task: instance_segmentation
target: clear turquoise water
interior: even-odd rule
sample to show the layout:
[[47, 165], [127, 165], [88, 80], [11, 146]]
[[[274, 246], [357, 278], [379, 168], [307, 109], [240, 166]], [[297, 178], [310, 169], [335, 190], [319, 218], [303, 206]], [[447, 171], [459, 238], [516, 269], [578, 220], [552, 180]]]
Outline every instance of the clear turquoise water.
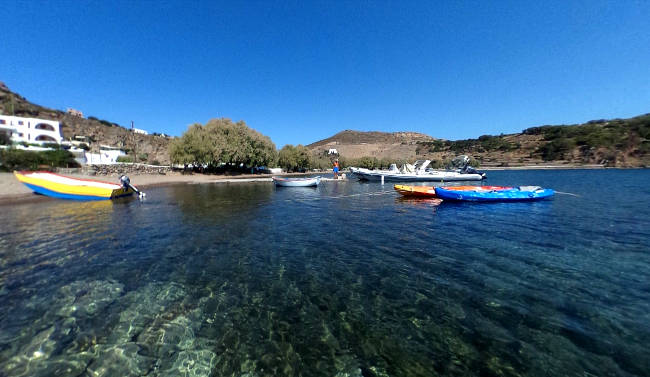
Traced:
[[553, 200], [532, 203], [450, 204], [435, 206], [426, 201], [402, 200], [389, 185], [349, 182], [323, 182], [319, 188], [274, 188], [271, 183], [175, 186], [148, 190], [147, 200], [85, 203], [57, 201], [0, 206], [0, 376], [269, 376], [274, 375], [339, 376], [650, 376], [650, 170], [489, 172], [488, 185], [538, 185], [577, 195], [558, 194]]

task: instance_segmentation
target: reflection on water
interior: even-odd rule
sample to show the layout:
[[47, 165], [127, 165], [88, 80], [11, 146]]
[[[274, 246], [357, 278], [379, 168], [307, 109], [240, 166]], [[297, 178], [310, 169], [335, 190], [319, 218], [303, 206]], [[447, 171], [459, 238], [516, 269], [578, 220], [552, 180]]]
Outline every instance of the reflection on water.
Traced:
[[590, 375], [643, 376], [649, 372], [650, 300], [648, 285], [650, 210], [622, 194], [605, 195], [599, 180], [616, 181], [634, 191], [650, 178], [646, 171], [569, 172], [491, 172], [490, 184], [538, 184], [577, 194], [534, 203], [454, 204], [401, 199], [390, 185], [362, 184], [352, 181], [324, 182], [317, 188], [276, 188], [271, 184], [175, 186], [150, 190], [146, 201], [77, 203], [60, 201], [4, 207], [0, 239], [0, 376], [205, 376], [322, 375], [326, 376], [451, 375]]
[[192, 221], [227, 222], [242, 215], [250, 215], [258, 208], [269, 203], [274, 190], [273, 185], [266, 183], [253, 183], [247, 184], [235, 183], [233, 184], [207, 184], [184, 186], [173, 186], [167, 189], [187, 220]]

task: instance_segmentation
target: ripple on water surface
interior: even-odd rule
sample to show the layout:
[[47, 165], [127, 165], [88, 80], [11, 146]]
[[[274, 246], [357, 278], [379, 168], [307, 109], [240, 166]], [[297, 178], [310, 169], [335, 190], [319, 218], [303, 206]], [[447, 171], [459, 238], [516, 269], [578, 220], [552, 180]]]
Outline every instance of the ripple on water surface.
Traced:
[[[637, 203], [650, 201], [648, 171], [566, 171], [490, 172], [490, 184], [536, 184], [579, 195], [558, 195], [548, 202], [472, 205], [403, 200], [387, 185], [327, 181], [317, 188], [275, 188], [270, 184], [176, 186], [150, 190], [147, 201], [127, 200], [100, 203], [52, 202], [4, 206], [0, 245], [0, 376], [209, 376], [316, 375], [361, 376], [502, 375], [506, 376], [585, 375], [641, 376], [650, 374], [650, 312], [649, 255], [650, 209]], [[625, 192], [613, 192], [601, 182], [618, 182]]]

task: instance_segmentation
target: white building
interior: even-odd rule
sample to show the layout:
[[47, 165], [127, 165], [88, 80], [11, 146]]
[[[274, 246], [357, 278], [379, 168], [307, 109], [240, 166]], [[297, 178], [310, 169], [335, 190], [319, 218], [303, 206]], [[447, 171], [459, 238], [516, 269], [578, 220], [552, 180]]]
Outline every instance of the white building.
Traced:
[[140, 129], [136, 128], [132, 128], [133, 132], [136, 133], [146, 135], [148, 135], [148, 132], [145, 130]]
[[117, 163], [117, 158], [121, 156], [126, 156], [125, 152], [117, 147], [113, 147], [104, 145], [100, 145], [99, 153], [92, 153], [86, 152], [85, 155], [86, 164], [92, 165], [97, 164], [113, 164]]
[[57, 121], [33, 118], [28, 118], [4, 115], [0, 115], [0, 131], [9, 134], [11, 141], [16, 143], [25, 142], [31, 144], [55, 143], [60, 144], [63, 139], [60, 129], [60, 123]]
[[84, 118], [84, 116], [82, 112], [78, 110], [70, 108], [68, 108], [66, 112], [71, 115], [79, 117]]

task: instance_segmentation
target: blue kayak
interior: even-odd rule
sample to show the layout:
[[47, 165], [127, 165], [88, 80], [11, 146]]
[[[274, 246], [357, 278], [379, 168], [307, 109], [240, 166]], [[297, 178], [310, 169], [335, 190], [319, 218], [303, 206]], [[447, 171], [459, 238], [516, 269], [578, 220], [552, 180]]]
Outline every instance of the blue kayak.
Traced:
[[453, 187], [436, 187], [435, 192], [437, 197], [444, 200], [457, 201], [495, 202], [520, 201], [528, 201], [545, 199], [554, 195], [555, 191], [551, 189], [546, 189], [536, 186], [528, 186], [510, 187], [499, 189], [482, 189], [479, 185], [476, 190], [457, 190]]

